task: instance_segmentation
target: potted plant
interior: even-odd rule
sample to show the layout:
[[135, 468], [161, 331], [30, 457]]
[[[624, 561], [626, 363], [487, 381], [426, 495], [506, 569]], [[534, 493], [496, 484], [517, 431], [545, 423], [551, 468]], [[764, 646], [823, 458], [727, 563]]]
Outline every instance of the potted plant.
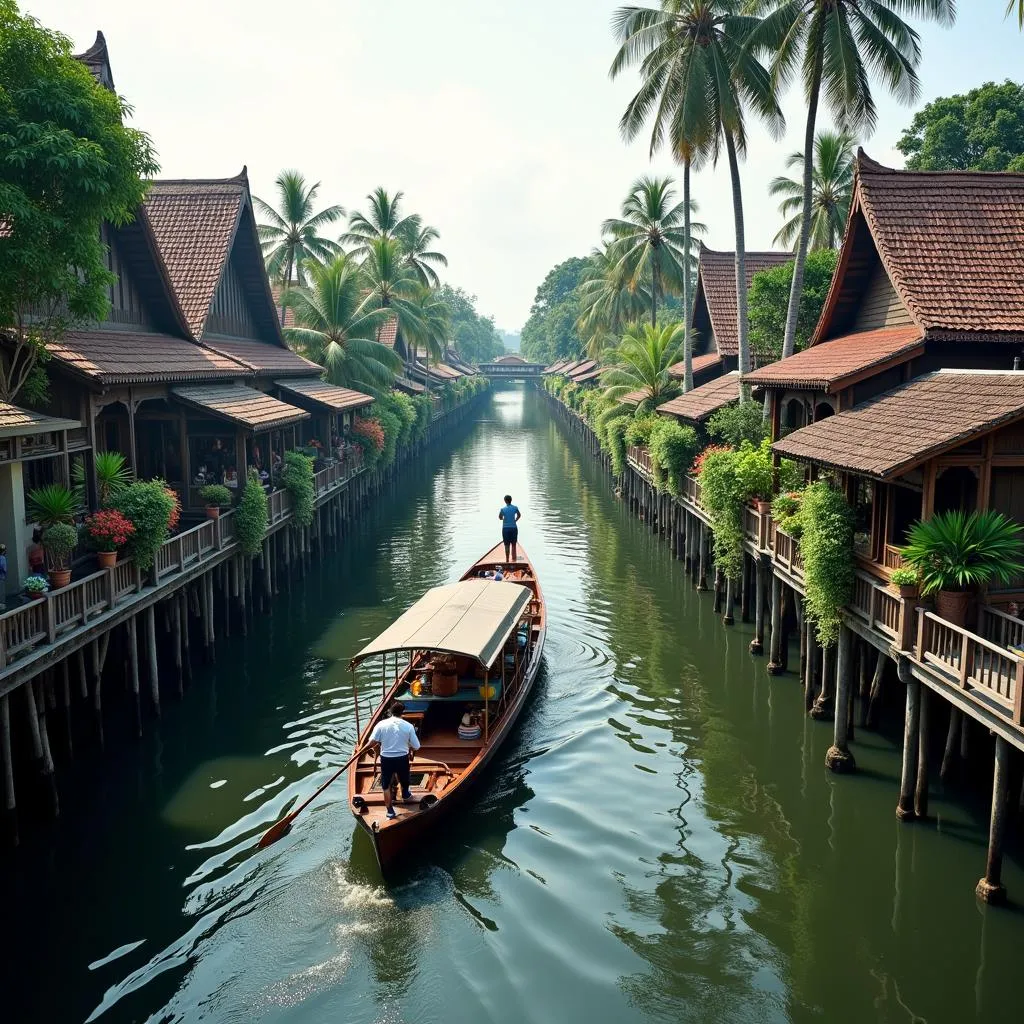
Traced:
[[27, 596], [33, 600], [43, 598], [49, 589], [49, 582], [45, 577], [37, 575], [33, 575], [26, 578], [23, 582], [23, 588]]
[[71, 571], [68, 565], [68, 561], [78, 542], [78, 534], [74, 527], [67, 523], [58, 522], [48, 527], [43, 531], [41, 543], [46, 553], [49, 566], [49, 578], [51, 586], [55, 589], [67, 586], [71, 577]]
[[124, 546], [135, 532], [135, 528], [129, 519], [116, 509], [107, 509], [94, 513], [85, 520], [84, 528], [87, 536], [97, 551], [97, 559], [101, 568], [112, 568], [116, 563], [118, 549]]
[[225, 486], [216, 484], [209, 484], [200, 489], [200, 498], [205, 503], [207, 518], [214, 519], [219, 517], [221, 509], [230, 507], [232, 503], [232, 495], [230, 489]]
[[1024, 572], [1024, 541], [1021, 527], [1002, 514], [993, 510], [975, 511], [969, 514], [959, 510], [939, 514], [913, 525], [908, 533], [908, 543], [901, 553], [904, 562], [919, 573], [921, 595], [935, 594], [936, 614], [955, 625], [965, 626], [977, 587], [994, 581], [1005, 584]]
[[61, 484], [50, 484], [31, 490], [28, 495], [27, 510], [29, 520], [36, 523], [43, 529], [58, 523], [72, 524], [79, 505], [78, 499], [73, 490]]
[[909, 567], [900, 567], [890, 572], [890, 584], [897, 589], [901, 598], [908, 599], [914, 599], [918, 597], [920, 580], [917, 570]]

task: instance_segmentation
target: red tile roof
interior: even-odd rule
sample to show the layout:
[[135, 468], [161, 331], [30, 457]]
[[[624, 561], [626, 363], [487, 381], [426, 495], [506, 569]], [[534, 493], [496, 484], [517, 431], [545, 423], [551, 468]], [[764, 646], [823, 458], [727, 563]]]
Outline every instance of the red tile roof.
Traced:
[[1024, 371], [979, 371], [943, 370], [917, 378], [862, 405], [799, 429], [773, 444], [774, 449], [782, 455], [882, 478], [897, 476], [921, 462], [1014, 419], [1024, 418]]
[[930, 332], [945, 331], [1024, 333], [1024, 173], [942, 172], [913, 172], [888, 169], [858, 152], [856, 195], [887, 273], [916, 323]]
[[710, 417], [713, 413], [737, 400], [739, 396], [739, 371], [732, 371], [669, 401], [658, 407], [657, 412], [668, 415], [672, 415], [692, 423], [699, 423]]
[[563, 359], [552, 364], [545, 369], [543, 373], [548, 374], [560, 372], [565, 366], [569, 365], [570, 361]]
[[263, 342], [216, 338], [204, 343], [205, 347], [230, 358], [258, 375], [281, 374], [304, 376], [319, 376], [324, 371], [320, 365], [301, 356], [287, 348]]
[[385, 345], [390, 348], [394, 348], [397, 339], [398, 327], [398, 322], [397, 317], [392, 316], [381, 325], [377, 333], [377, 341]]
[[227, 356], [182, 338], [151, 333], [108, 331], [77, 331], [68, 333], [48, 346], [53, 357], [68, 368], [103, 384], [188, 381], [206, 379], [226, 379], [250, 376], [252, 372]]
[[373, 397], [358, 391], [334, 385], [321, 380], [279, 380], [274, 383], [283, 391], [290, 395], [298, 396], [331, 412], [337, 412], [364, 407], [374, 402]]
[[[296, 327], [294, 309], [290, 306], [284, 308], [283, 312], [282, 327], [285, 329]], [[271, 288], [273, 297], [279, 316], [281, 315], [280, 299], [283, 293], [287, 290], [280, 283], [272, 283]], [[298, 286], [293, 282], [292, 287], [294, 288]]]
[[746, 381], [754, 386], [782, 387], [829, 391], [839, 390], [849, 380], [868, 370], [880, 371], [884, 366], [907, 361], [924, 350], [921, 329], [913, 326], [886, 328], [847, 335], [812, 346], [785, 359], [761, 367], [747, 375]]
[[602, 367], [598, 366], [579, 375], [573, 377], [575, 383], [580, 384], [595, 380], [600, 376], [603, 371]]
[[620, 403], [635, 406], [650, 398], [651, 394], [649, 388], [644, 388], [626, 393], [619, 398]]
[[238, 385], [178, 387], [172, 389], [172, 394], [184, 403], [252, 430], [262, 430], [278, 428], [310, 417], [308, 412], [280, 401], [252, 388]]
[[[722, 356], [737, 356], [739, 346], [735, 259], [735, 253], [714, 251], [701, 246], [698, 273], [698, 302], [702, 294], [708, 310], [718, 353]], [[768, 251], [766, 252], [746, 252], [745, 273], [748, 289], [755, 273], [792, 261], [794, 257], [792, 253]]]
[[590, 359], [579, 361], [573, 368], [562, 371], [567, 375], [571, 381], [577, 382], [582, 375], [589, 373], [598, 367], [597, 361]]
[[[723, 357], [717, 352], [710, 352], [692, 358], [692, 368], [695, 375], [711, 370], [721, 365]], [[685, 378], [685, 361], [680, 361], [669, 367], [668, 372], [672, 377], [681, 380]]]
[[495, 360], [496, 363], [514, 365], [524, 365], [528, 362], [520, 356], [513, 354], [509, 354], [500, 357]]
[[157, 181], [152, 183], [144, 205], [162, 257], [190, 330], [195, 338], [202, 338], [212, 302], [229, 256], [239, 220], [248, 195], [248, 185], [244, 170], [239, 177], [221, 180]]

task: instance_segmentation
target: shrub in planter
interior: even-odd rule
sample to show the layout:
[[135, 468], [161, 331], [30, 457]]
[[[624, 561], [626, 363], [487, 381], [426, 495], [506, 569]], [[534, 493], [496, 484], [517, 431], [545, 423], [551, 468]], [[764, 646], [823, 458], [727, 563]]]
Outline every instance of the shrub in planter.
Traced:
[[655, 484], [660, 491], [665, 484], [672, 495], [680, 495], [682, 488], [682, 480], [691, 464], [699, 446], [698, 438], [694, 429], [666, 416], [660, 416], [651, 432], [649, 440], [649, 450], [655, 472]]
[[771, 497], [774, 487], [774, 472], [770, 444], [766, 439], [757, 445], [745, 440], [741, 444], [737, 452], [737, 474], [746, 500], [768, 501]]
[[917, 597], [919, 590], [920, 578], [915, 568], [901, 567], [890, 572], [890, 584], [898, 589], [901, 597], [908, 598]]
[[209, 484], [201, 488], [199, 494], [206, 507], [207, 512], [211, 517], [216, 518], [222, 508], [228, 508], [232, 503], [232, 494], [230, 489], [223, 485], [215, 484]]
[[969, 513], [957, 510], [939, 514], [913, 525], [908, 533], [908, 544], [901, 552], [904, 562], [919, 573], [922, 595], [936, 594], [936, 613], [954, 624], [962, 625], [966, 622], [972, 596], [978, 587], [994, 582], [1007, 584], [1024, 571], [1024, 541], [1021, 527], [994, 509]]
[[788, 492], [777, 495], [772, 503], [771, 514], [778, 527], [794, 538], [799, 538], [802, 532], [802, 525], [800, 519], [800, 513], [802, 494], [798, 492]]
[[691, 474], [699, 477], [701, 473], [705, 459], [715, 453], [722, 452], [728, 452], [733, 450], [729, 446], [719, 445], [708, 445], [695, 458], [691, 470]]
[[254, 470], [250, 470], [241, 498], [234, 514], [235, 535], [241, 549], [250, 556], [259, 551], [265, 534], [268, 520], [268, 508], [267, 497], [257, 474]]
[[299, 452], [290, 451], [285, 453], [281, 480], [291, 499], [292, 514], [297, 525], [304, 528], [309, 526], [313, 521], [315, 502], [315, 491], [313, 465], [313, 460]]
[[165, 490], [173, 503], [173, 507], [168, 524], [168, 531], [172, 533], [177, 530], [180, 524], [182, 509], [182, 504], [178, 492], [169, 486], [166, 481], [160, 480], [159, 482], [163, 485]]
[[854, 572], [853, 540], [854, 512], [842, 495], [822, 481], [809, 486], [803, 494], [799, 516], [802, 524], [800, 547], [804, 573], [806, 614], [815, 625], [818, 641], [823, 646], [830, 646], [838, 640], [842, 607], [849, 602], [853, 594]]
[[652, 432], [657, 422], [655, 415], [649, 414], [636, 416], [630, 421], [626, 431], [625, 438], [627, 445], [633, 447], [647, 447]]
[[44, 576], [34, 575], [26, 578], [22, 584], [23, 588], [28, 596], [32, 598], [41, 597], [50, 590], [49, 582]]
[[127, 553], [135, 560], [140, 571], [145, 572], [151, 568], [157, 551], [168, 536], [169, 525], [175, 502], [162, 480], [132, 482], [113, 498], [113, 507], [124, 514], [136, 528], [127, 545]]
[[136, 530], [134, 525], [117, 509], [105, 509], [97, 512], [87, 518], [84, 524], [84, 532], [90, 543], [100, 555], [100, 565], [109, 567], [115, 564], [117, 551], [126, 545]]
[[56, 523], [44, 529], [41, 542], [47, 556], [47, 560], [51, 570], [58, 573], [67, 571], [67, 563], [78, 542], [78, 533], [74, 526], [66, 523]]

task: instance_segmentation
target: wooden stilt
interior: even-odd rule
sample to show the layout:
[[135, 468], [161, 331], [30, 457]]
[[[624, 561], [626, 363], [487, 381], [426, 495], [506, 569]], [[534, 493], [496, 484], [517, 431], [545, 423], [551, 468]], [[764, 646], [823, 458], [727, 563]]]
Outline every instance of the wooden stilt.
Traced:
[[743, 568], [741, 582], [740, 601], [741, 621], [745, 623], [750, 622], [751, 616], [751, 592], [752, 588], [751, 581], [753, 573], [753, 562], [751, 558], [745, 555], [743, 559]]
[[697, 587], [698, 591], [703, 591], [707, 590], [708, 566], [710, 555], [710, 532], [706, 524], [701, 522], [700, 528], [699, 547], [699, 561]]
[[921, 684], [915, 679], [911, 678], [906, 681], [906, 705], [900, 793], [896, 812], [898, 820], [912, 820], [915, 814], [913, 805], [918, 756], [918, 741], [920, 718], [920, 698]]
[[10, 722], [10, 712], [8, 695], [4, 694], [0, 699], [0, 742], [2, 749], [4, 781], [5, 828], [8, 834], [11, 845], [17, 846], [19, 841], [17, 819], [16, 796], [14, 780], [12, 742]]
[[772, 579], [770, 651], [769, 661], [766, 667], [769, 674], [774, 675], [780, 674], [782, 670], [781, 648], [782, 642], [782, 582], [778, 576], [773, 574]]
[[822, 648], [821, 655], [821, 688], [810, 711], [810, 717], [816, 720], [827, 720], [832, 719], [834, 712], [835, 678], [835, 648]]
[[714, 596], [713, 609], [716, 614], [721, 614], [723, 603], [724, 588], [723, 573], [721, 569], [716, 565], [714, 572]]
[[65, 724], [65, 741], [68, 758], [73, 760], [73, 728], [71, 706], [70, 659], [66, 658], [61, 662], [62, 674], [62, 687]]
[[877, 728], [884, 675], [888, 659], [884, 653], [878, 652], [873, 675], [871, 682], [868, 706], [866, 717], [866, 727], [872, 729]]
[[930, 711], [932, 703], [930, 690], [922, 685], [920, 700], [917, 773], [914, 801], [915, 816], [920, 820], [928, 816], [929, 772]]
[[146, 624], [148, 663], [151, 697], [155, 713], [159, 718], [161, 713], [160, 704], [159, 676], [156, 639], [155, 606], [151, 605], [146, 609]]
[[174, 594], [170, 599], [174, 658], [177, 681], [177, 693], [180, 699], [183, 695], [184, 677], [182, 656], [181, 615], [181, 607], [178, 595]]
[[[99, 642], [94, 640], [91, 645], [93, 672], [93, 706], [96, 732], [100, 750], [104, 745], [104, 735], [102, 711], [101, 685], [102, 679], [102, 661]], [[109, 631], [104, 637], [104, 642], [109, 640]]]
[[50, 747], [45, 714], [45, 697], [42, 691], [42, 680], [38, 677], [23, 685], [27, 699], [34, 754], [41, 763], [43, 777], [50, 795], [51, 811], [54, 817], [59, 817], [59, 801], [54, 764]]
[[212, 606], [209, 583], [209, 574], [199, 579], [201, 615], [205, 658], [208, 663], [214, 659], [211, 648], [212, 626]]
[[1006, 891], [1001, 879], [1003, 845], [1008, 814], [1007, 798], [1009, 778], [1009, 743], [997, 735], [995, 744], [993, 783], [990, 826], [985, 875], [976, 885], [976, 895], [983, 901], [996, 906], [1006, 902]]
[[943, 757], [940, 769], [940, 781], [946, 782], [951, 774], [954, 761], [959, 749], [959, 737], [962, 719], [962, 713], [956, 707], [950, 706], [949, 723]]
[[817, 692], [818, 675], [820, 664], [820, 654], [821, 650], [815, 634], [813, 624], [805, 619], [805, 628], [808, 634], [807, 639], [807, 657], [805, 666], [804, 685], [804, 698], [805, 712], [809, 713], [812, 709]]
[[138, 659], [137, 628], [137, 616], [132, 616], [127, 623], [127, 642], [130, 672], [131, 687], [135, 705], [135, 712], [137, 736], [142, 737], [142, 726], [140, 692], [140, 677]]
[[852, 662], [853, 642], [853, 633], [844, 623], [841, 627], [837, 648], [836, 675], [836, 699], [833, 743], [826, 755], [826, 766], [834, 772], [841, 773], [851, 772], [856, 768], [855, 760], [848, 747], [850, 708], [853, 690], [853, 666]]
[[765, 627], [765, 615], [767, 579], [769, 568], [759, 556], [755, 563], [755, 617], [754, 636], [750, 644], [750, 654], [759, 655], [763, 653]]
[[725, 577], [725, 586], [723, 624], [728, 626], [734, 624], [735, 582], [732, 578]]
[[188, 595], [185, 587], [179, 592], [180, 624], [180, 630], [183, 649], [183, 666], [187, 680], [192, 681], [192, 669], [190, 653], [190, 627], [188, 613]]
[[80, 648], [76, 653], [76, 657], [80, 681], [80, 692], [82, 699], [88, 699], [89, 693], [88, 680], [85, 663], [85, 653], [84, 648]]
[[[869, 705], [871, 680], [869, 669], [870, 662], [869, 660], [870, 648], [866, 641], [861, 640], [858, 670], [858, 692], [860, 704], [859, 726], [866, 729]], [[879, 652], [878, 657], [882, 657]]]

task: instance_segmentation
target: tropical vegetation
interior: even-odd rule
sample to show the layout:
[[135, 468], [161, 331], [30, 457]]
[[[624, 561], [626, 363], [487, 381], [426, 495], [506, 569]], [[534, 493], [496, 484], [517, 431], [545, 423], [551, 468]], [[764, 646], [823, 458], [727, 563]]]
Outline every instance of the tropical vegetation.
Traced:
[[256, 470], [250, 469], [237, 507], [234, 513], [234, 528], [236, 540], [243, 552], [251, 556], [261, 549], [268, 521], [268, 500]]
[[157, 552], [169, 533], [171, 517], [174, 511], [174, 500], [163, 480], [137, 481], [129, 484], [113, 497], [111, 506], [123, 514], [133, 525], [134, 531], [127, 544], [127, 552], [142, 572], [148, 571], [152, 566]]
[[620, 399], [633, 392], [641, 392], [648, 407], [656, 407], [680, 392], [680, 382], [670, 374], [669, 370], [679, 359], [683, 337], [682, 324], [674, 323], [659, 327], [648, 324], [633, 324], [628, 327], [620, 343], [615, 349], [611, 364], [603, 371], [602, 381], [610, 398]]

